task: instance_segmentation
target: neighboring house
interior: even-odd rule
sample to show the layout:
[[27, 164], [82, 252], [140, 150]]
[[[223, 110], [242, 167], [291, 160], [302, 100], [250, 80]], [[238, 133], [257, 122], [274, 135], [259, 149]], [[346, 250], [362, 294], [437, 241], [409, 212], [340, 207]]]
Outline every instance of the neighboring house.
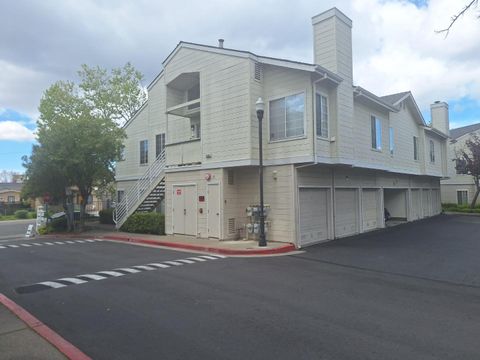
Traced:
[[222, 39], [218, 47], [180, 42], [163, 63], [163, 70], [148, 87], [149, 99], [126, 125], [125, 158], [117, 164], [116, 175], [118, 194], [116, 221], [118, 228], [134, 211], [152, 211], [165, 199], [166, 233], [190, 235], [205, 238], [234, 239], [245, 235], [245, 226], [249, 221], [245, 208], [259, 203], [258, 152], [258, 125], [254, 103], [262, 96], [266, 105], [263, 125], [265, 201], [269, 206], [267, 239], [295, 243], [298, 247], [385, 227], [384, 208], [394, 217], [410, 221], [440, 213], [440, 179], [446, 175], [446, 140], [448, 136], [448, 105], [443, 102], [432, 107], [433, 128], [427, 125], [411, 93], [407, 92], [380, 97], [352, 83], [352, 51], [351, 20], [337, 9], [333, 8], [312, 18], [314, 38], [314, 64], [256, 55], [250, 52], [224, 48]]
[[[472, 133], [480, 136], [480, 123], [449, 130], [451, 138], [448, 145], [448, 157], [447, 161], [448, 165], [448, 179], [443, 180], [441, 181], [442, 203], [454, 203], [462, 205], [470, 204], [476, 192], [476, 188], [472, 176], [457, 173], [456, 164], [457, 155], [461, 149], [466, 149], [466, 141], [471, 138]], [[480, 204], [480, 199], [478, 199], [476, 203]]]
[[13, 183], [0, 183], [0, 203], [20, 203], [21, 201], [21, 192], [23, 184], [21, 183], [17, 183], [11, 182]]

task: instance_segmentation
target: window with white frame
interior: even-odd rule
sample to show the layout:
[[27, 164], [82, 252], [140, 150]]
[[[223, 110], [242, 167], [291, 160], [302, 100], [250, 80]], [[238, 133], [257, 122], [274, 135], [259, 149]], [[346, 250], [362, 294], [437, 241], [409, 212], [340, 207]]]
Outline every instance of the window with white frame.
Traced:
[[467, 190], [457, 190], [457, 201], [458, 205], [464, 205], [468, 204], [468, 194]]
[[391, 126], [389, 129], [389, 147], [390, 155], [393, 155], [394, 153], [394, 130]]
[[165, 147], [165, 133], [161, 133], [156, 135], [156, 157], [158, 157], [164, 149]]
[[430, 162], [433, 163], [435, 162], [435, 153], [434, 142], [435, 141], [431, 140], [429, 142], [429, 150], [430, 158]]
[[328, 138], [328, 104], [327, 97], [319, 93], [316, 93], [316, 132], [318, 137]]
[[122, 146], [121, 151], [120, 149], [119, 161], [124, 161], [126, 159], [125, 150], [125, 146]]
[[414, 160], [419, 160], [418, 147], [418, 137], [414, 136], [413, 137], [413, 144], [414, 156]]
[[148, 140], [144, 140], [140, 141], [140, 164], [147, 164], [148, 162]]
[[270, 136], [270, 140], [272, 141], [285, 139], [299, 137], [304, 135], [305, 94], [303, 93], [297, 94], [270, 101], [269, 106]]
[[7, 201], [9, 203], [15, 203], [15, 196], [8, 196]]
[[379, 150], [383, 149], [382, 148], [382, 131], [381, 120], [378, 118], [372, 115], [371, 118], [371, 129], [372, 145], [372, 149]]
[[125, 193], [125, 191], [123, 190], [118, 190], [117, 193], [117, 202], [119, 203], [123, 200]]

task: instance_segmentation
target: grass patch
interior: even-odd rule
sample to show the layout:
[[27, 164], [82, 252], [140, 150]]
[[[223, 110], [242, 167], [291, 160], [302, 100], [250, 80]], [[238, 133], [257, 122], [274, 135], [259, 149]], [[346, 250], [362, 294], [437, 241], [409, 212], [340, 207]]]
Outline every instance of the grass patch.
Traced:
[[470, 205], [462, 205], [447, 203], [443, 204], [442, 203], [442, 207], [443, 211], [451, 212], [466, 213], [479, 213], [480, 215], [480, 205], [476, 205], [474, 208], [470, 208]]

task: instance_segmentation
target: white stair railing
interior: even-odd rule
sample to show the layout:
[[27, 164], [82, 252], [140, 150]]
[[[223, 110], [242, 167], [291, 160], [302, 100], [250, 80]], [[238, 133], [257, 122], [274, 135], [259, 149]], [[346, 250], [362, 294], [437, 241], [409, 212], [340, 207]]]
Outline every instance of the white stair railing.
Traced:
[[153, 189], [161, 181], [161, 176], [164, 171], [166, 159], [165, 158], [165, 149], [163, 149], [156, 159], [147, 169], [143, 175], [129, 190], [125, 192], [123, 199], [117, 203], [113, 213], [113, 219], [118, 229], [126, 220], [139, 206]]

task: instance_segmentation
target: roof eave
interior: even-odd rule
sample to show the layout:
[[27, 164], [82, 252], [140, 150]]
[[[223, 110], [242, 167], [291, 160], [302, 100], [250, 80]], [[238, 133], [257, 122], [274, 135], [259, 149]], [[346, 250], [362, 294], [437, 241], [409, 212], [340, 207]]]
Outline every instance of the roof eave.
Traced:
[[399, 110], [398, 108], [388, 104], [383, 101], [377, 96], [362, 88], [358, 86], [357, 86], [355, 87], [354, 88], [354, 95], [357, 97], [362, 97], [368, 100], [373, 102], [378, 105], [392, 112], [398, 112]]

